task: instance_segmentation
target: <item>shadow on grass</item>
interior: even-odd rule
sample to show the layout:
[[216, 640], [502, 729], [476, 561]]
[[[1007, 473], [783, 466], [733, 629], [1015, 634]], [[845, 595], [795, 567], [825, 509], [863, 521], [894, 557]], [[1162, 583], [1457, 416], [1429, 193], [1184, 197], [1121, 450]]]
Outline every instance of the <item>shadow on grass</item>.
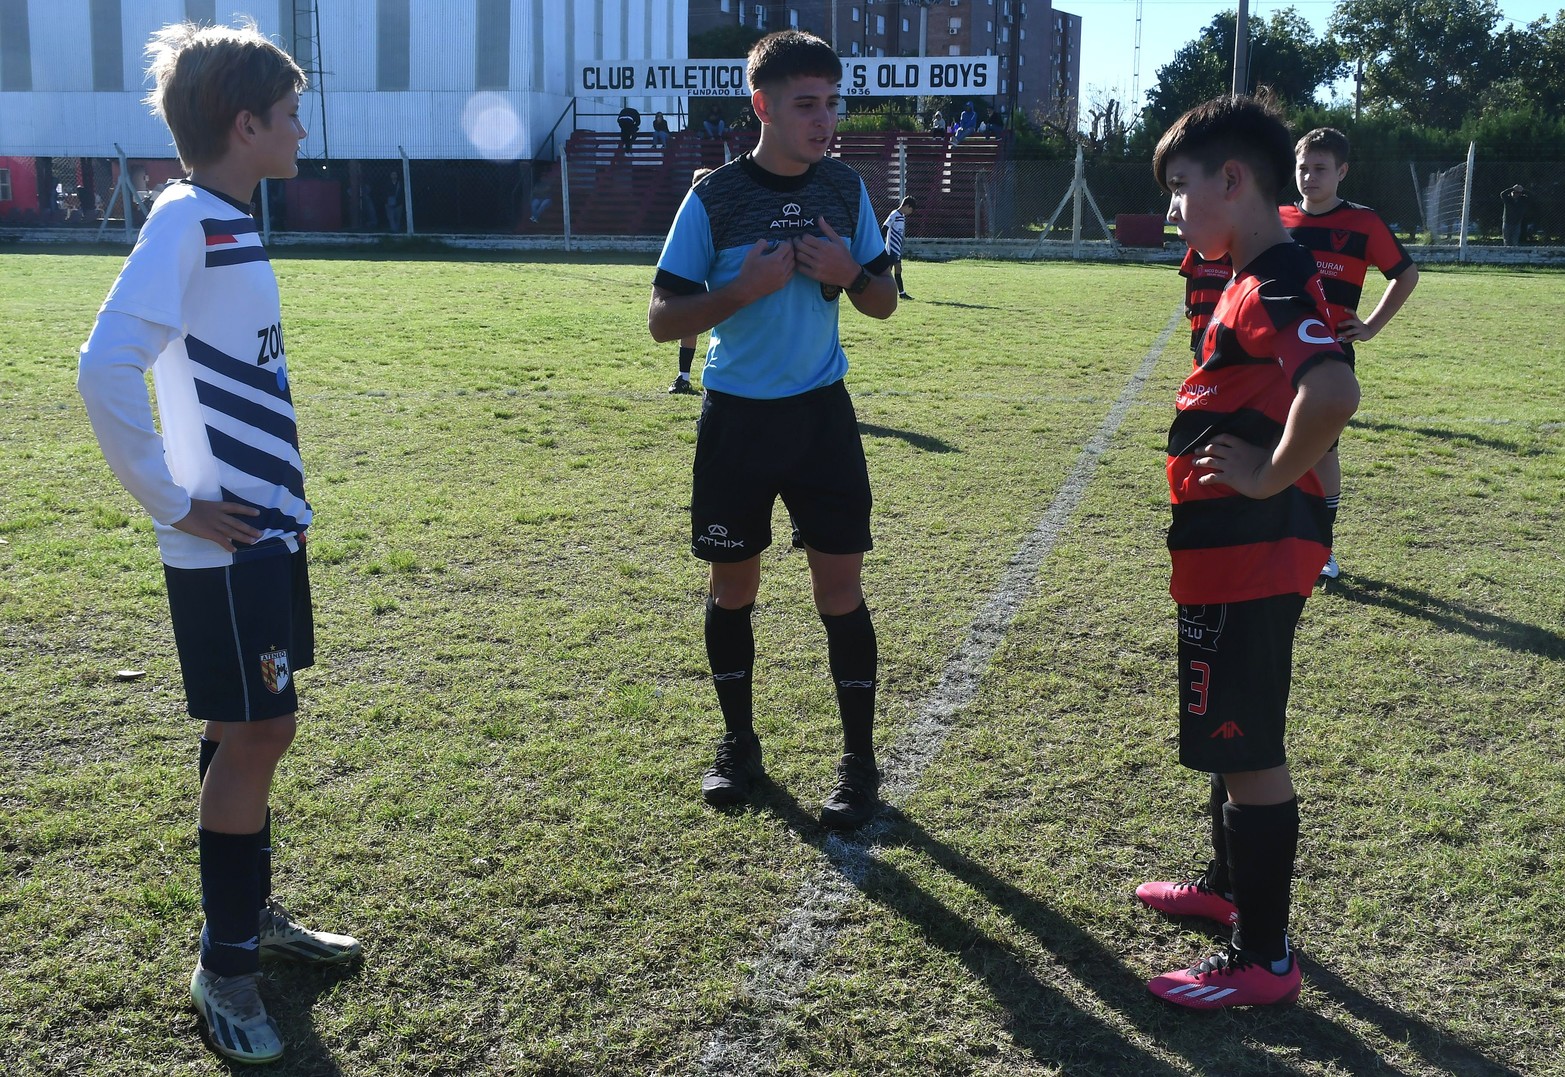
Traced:
[[[1299, 1058], [1321, 1062], [1350, 1072], [1405, 1073], [1350, 1030], [1305, 1007], [1196, 1013], [1159, 1002], [1148, 994], [1143, 976], [1089, 932], [1039, 898], [1016, 887], [889, 806], [860, 836], [845, 838], [830, 833], [788, 793], [766, 780], [754, 808], [773, 815], [822, 853], [863, 896], [895, 913], [937, 947], [955, 957], [1006, 1011], [1006, 1032], [1036, 1060], [1069, 1073], [1160, 1075], [1184, 1072], [1141, 1046], [1078, 1001], [1084, 990], [1150, 1041], [1202, 1072], [1299, 1073], [1303, 1070], [1262, 1045], [1282, 1047]], [[1307, 984], [1393, 1042], [1417, 1051], [1428, 1065], [1463, 1075], [1515, 1073], [1417, 1018], [1370, 999], [1318, 963], [1301, 958]], [[980, 895], [1038, 942], [1068, 971], [1069, 978], [1052, 978], [1028, 965], [1026, 956], [987, 934], [874, 852], [895, 847], [916, 852]]]
[[1416, 589], [1370, 578], [1345, 574], [1324, 584], [1325, 591], [1357, 603], [1387, 609], [1410, 618], [1422, 619], [1448, 632], [1463, 634], [1517, 651], [1554, 659], [1565, 658], [1565, 636], [1550, 629], [1473, 609]]
[[1349, 421], [1349, 428], [1380, 432], [1399, 432], [1416, 434], [1438, 441], [1487, 448], [1515, 455], [1531, 455], [1532, 451], [1514, 441], [1482, 436], [1466, 432], [1437, 427], [1411, 425], [1354, 418]]
[[318, 998], [331, 992], [337, 985], [357, 976], [362, 968], [362, 961], [358, 961], [332, 966], [311, 966], [280, 961], [263, 963], [263, 978], [271, 983], [263, 986], [262, 993], [268, 1010], [279, 1026], [285, 1046], [283, 1059], [262, 1068], [225, 1059], [207, 1046], [213, 1058], [222, 1061], [230, 1074], [267, 1074], [271, 1077], [341, 1077], [343, 1071], [316, 1034], [310, 1012]]
[[957, 448], [949, 443], [932, 436], [863, 422], [858, 424], [861, 433], [868, 436], [883, 438], [897, 438], [916, 448], [927, 452], [940, 454], [960, 452]]

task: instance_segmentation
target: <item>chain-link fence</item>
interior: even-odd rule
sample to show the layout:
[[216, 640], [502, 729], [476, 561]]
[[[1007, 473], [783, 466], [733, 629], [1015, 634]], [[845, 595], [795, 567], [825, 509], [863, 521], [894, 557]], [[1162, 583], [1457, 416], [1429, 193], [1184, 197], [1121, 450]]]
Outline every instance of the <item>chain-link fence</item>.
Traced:
[[[713, 132], [679, 128], [680, 116], [666, 135], [644, 129], [623, 140], [618, 133], [576, 130], [562, 141], [558, 159], [493, 162], [481, 160], [302, 160], [298, 178], [264, 184], [257, 214], [266, 233], [334, 236], [469, 236], [561, 240], [665, 234], [697, 168], [716, 168], [755, 145], [754, 130]], [[909, 224], [909, 254], [917, 258], [920, 240], [1038, 241], [1041, 249], [1069, 241], [1105, 248], [1155, 248], [1175, 237], [1162, 223], [1168, 202], [1145, 162], [1013, 159], [1004, 138], [974, 136], [958, 142], [938, 133], [839, 132], [833, 151], [863, 175], [880, 219], [906, 194], [919, 200]], [[1480, 247], [1565, 245], [1565, 203], [1560, 162], [1486, 160], [1478, 147], [1470, 171], [1464, 161], [1354, 161], [1340, 193], [1377, 210], [1408, 245]], [[0, 231], [44, 229], [129, 236], [140, 223], [164, 184], [182, 173], [173, 159], [127, 159], [117, 156], [88, 158], [0, 157]]]

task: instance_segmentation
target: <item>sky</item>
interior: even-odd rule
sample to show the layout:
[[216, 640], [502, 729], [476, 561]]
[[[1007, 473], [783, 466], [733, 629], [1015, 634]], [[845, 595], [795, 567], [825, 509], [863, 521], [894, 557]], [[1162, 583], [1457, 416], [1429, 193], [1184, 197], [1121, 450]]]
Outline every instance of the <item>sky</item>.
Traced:
[[[1087, 107], [1115, 97], [1129, 103], [1133, 80], [1136, 0], [1054, 0], [1054, 8], [1083, 17], [1080, 96]], [[1142, 15], [1139, 89], [1144, 103], [1146, 91], [1156, 83], [1156, 73], [1218, 13], [1237, 10], [1236, 0], [1142, 0]], [[1287, 3], [1250, 0], [1249, 18], [1265, 20], [1274, 12], [1291, 6], [1323, 35], [1336, 0], [1293, 0]], [[1523, 26], [1544, 15], [1555, 17], [1565, 5], [1565, 0], [1500, 0], [1501, 29], [1507, 21]], [[1352, 92], [1350, 82], [1340, 89], [1344, 98]]]

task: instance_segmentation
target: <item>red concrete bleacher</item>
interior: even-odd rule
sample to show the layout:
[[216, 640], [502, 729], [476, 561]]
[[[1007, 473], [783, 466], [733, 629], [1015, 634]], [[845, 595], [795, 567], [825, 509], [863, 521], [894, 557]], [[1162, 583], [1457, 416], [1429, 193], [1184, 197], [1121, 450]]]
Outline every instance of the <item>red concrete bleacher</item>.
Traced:
[[[727, 157], [753, 149], [757, 136], [754, 132], [732, 132], [724, 139], [704, 139], [695, 131], [674, 132], [665, 148], [656, 149], [649, 134], [638, 134], [629, 151], [622, 148], [618, 133], [577, 130], [568, 139], [564, 165], [569, 171], [572, 234], [591, 235], [665, 235], [697, 169], [721, 167]], [[898, 132], [838, 132], [831, 152], [863, 174], [878, 216], [882, 218], [896, 205], [903, 180], [900, 169], [899, 143], [906, 143], [906, 191], [919, 200], [911, 232], [915, 236], [973, 236], [975, 198], [997, 174], [1004, 157], [1000, 141], [976, 135], [955, 146], [943, 134]], [[563, 224], [563, 207], [558, 199], [547, 209], [535, 228], [557, 232]], [[554, 172], [542, 182], [549, 187], [558, 174]]]

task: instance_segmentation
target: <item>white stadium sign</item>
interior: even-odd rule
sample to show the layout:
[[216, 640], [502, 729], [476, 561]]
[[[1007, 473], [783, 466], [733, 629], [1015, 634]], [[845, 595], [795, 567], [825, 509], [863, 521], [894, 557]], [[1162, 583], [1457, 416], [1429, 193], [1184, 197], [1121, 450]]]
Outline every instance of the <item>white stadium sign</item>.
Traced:
[[[674, 95], [692, 97], [749, 97], [745, 76], [746, 60], [742, 59], [710, 59], [605, 61], [581, 67], [576, 93], [589, 98]], [[999, 91], [999, 58], [994, 56], [972, 57], [922, 57], [843, 58], [842, 93], [844, 97], [933, 95], [938, 96], [991, 96]]]

